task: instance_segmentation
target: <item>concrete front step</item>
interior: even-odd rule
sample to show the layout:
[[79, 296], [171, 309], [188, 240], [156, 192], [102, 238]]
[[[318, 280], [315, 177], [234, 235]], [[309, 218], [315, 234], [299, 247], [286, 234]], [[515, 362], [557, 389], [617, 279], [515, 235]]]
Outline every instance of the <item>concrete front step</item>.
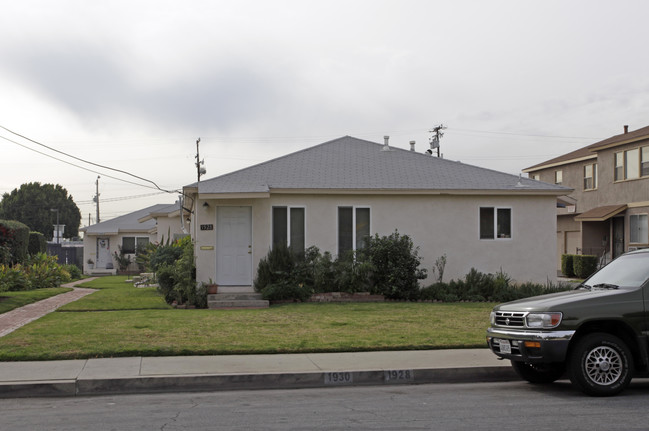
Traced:
[[240, 292], [236, 293], [220, 293], [208, 295], [208, 308], [211, 309], [234, 308], [269, 308], [269, 302], [262, 299], [262, 295], [258, 293], [252, 293]]

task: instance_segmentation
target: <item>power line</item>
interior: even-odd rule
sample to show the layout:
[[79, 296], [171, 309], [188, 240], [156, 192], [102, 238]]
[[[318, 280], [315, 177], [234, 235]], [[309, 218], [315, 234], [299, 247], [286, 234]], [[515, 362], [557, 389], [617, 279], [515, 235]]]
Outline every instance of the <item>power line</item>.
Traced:
[[29, 150], [53, 159], [61, 162], [78, 168], [90, 172], [103, 175], [109, 178], [135, 185], [148, 188], [155, 189], [155, 187], [149, 186], [112, 176], [87, 168], [78, 165], [62, 159], [53, 156], [29, 147], [6, 137], [0, 135], [0, 138], [13, 143], [19, 146]]
[[96, 163], [74, 156], [41, 143], [13, 131], [1, 125], [0, 124], [0, 128], [1, 128], [12, 134], [20, 137], [33, 143], [48, 149], [55, 152], [85, 163], [105, 169], [125, 174], [149, 183], [153, 184], [156, 189], [169, 193], [178, 193], [178, 190], [173, 191], [165, 190], [161, 188], [153, 181], [136, 175], [126, 171], [110, 167]]

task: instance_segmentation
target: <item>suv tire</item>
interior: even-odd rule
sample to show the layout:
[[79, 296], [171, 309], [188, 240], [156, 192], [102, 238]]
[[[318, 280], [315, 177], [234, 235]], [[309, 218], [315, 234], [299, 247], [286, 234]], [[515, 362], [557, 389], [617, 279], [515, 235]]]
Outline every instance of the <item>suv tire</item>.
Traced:
[[633, 358], [627, 345], [619, 338], [606, 333], [592, 333], [578, 341], [571, 353], [568, 362], [570, 379], [573, 384], [586, 394], [593, 396], [611, 396], [617, 394], [627, 387], [632, 377], [633, 363]]

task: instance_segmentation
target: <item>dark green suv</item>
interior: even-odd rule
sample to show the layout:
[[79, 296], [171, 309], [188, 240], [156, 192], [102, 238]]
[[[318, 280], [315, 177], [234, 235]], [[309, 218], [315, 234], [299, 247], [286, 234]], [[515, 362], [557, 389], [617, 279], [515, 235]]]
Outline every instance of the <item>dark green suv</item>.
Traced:
[[487, 342], [492, 351], [502, 359], [509, 359], [516, 373], [522, 378], [533, 383], [550, 383], [562, 377], [566, 371], [572, 383], [588, 395], [607, 396], [616, 394], [623, 390], [634, 375], [648, 375], [649, 366], [649, 248], [627, 253], [616, 259], [571, 291], [539, 296], [497, 305], [491, 313], [491, 325], [487, 331]]

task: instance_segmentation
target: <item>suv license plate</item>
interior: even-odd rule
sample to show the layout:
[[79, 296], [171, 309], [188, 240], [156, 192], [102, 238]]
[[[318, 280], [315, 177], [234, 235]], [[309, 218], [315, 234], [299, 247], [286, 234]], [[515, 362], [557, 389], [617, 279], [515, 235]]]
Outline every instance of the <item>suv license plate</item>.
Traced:
[[500, 339], [499, 342], [500, 349], [500, 353], [509, 354], [511, 354], [511, 345], [509, 340]]

